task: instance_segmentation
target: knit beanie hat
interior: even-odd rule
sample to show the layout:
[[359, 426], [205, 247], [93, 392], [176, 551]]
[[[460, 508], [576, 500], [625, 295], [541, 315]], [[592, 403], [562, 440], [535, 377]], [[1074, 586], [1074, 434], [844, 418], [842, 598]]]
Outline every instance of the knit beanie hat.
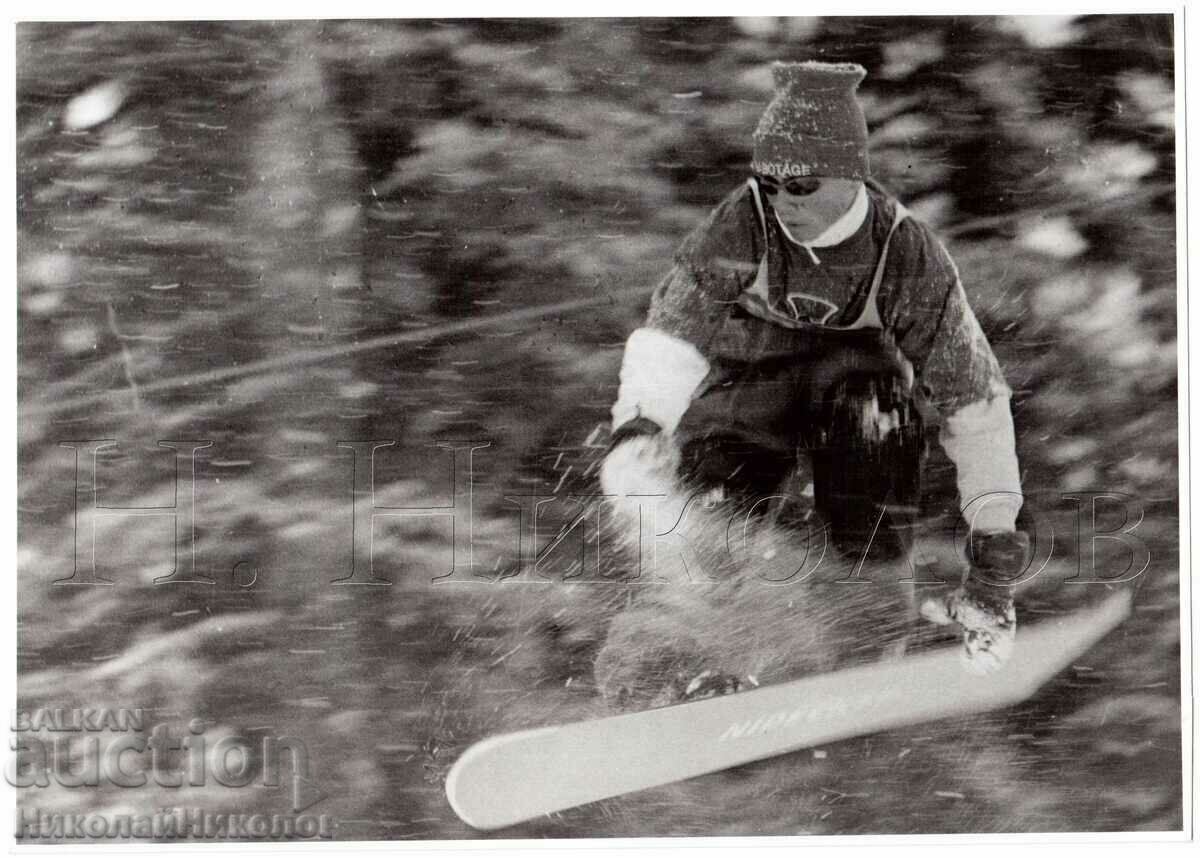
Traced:
[[752, 170], [758, 174], [783, 178], [798, 176], [836, 177], [863, 180], [869, 175], [866, 120], [854, 92], [867, 73], [859, 64], [809, 61], [796, 63], [775, 62], [772, 67], [776, 91], [754, 132]]

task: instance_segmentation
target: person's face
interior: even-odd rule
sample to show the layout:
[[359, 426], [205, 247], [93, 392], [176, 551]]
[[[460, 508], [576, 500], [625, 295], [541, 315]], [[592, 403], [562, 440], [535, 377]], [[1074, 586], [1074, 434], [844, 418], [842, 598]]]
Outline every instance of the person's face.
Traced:
[[797, 241], [808, 241], [816, 238], [848, 211], [862, 182], [852, 179], [817, 177], [798, 177], [782, 180], [771, 177], [758, 176], [759, 183], [771, 204]]

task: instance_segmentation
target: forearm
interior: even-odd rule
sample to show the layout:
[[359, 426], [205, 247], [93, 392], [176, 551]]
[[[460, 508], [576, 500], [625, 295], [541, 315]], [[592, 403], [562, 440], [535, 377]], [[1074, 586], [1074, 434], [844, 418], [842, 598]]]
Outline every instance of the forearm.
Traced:
[[668, 433], [674, 431], [709, 369], [708, 362], [696, 347], [682, 338], [656, 328], [643, 327], [634, 331], [627, 341], [620, 373], [620, 386], [617, 401], [612, 409], [613, 426], [617, 427], [637, 417], [645, 418], [659, 425]]
[[957, 470], [957, 485], [971, 531], [1010, 531], [1014, 529], [1017, 515], [1023, 502], [1009, 395], [1006, 391], [962, 407], [947, 418], [941, 432], [941, 445]]
[[957, 484], [968, 523], [975, 532], [1012, 531], [1022, 503], [1019, 469], [1015, 449], [1015, 436], [1010, 408], [1010, 391], [990, 343], [971, 308], [956, 267], [945, 247], [924, 228], [915, 226], [903, 236], [909, 240], [908, 267], [900, 279], [907, 288], [896, 298], [896, 327], [899, 332], [898, 345], [916, 368], [930, 400], [943, 417], [941, 445], [957, 469]]

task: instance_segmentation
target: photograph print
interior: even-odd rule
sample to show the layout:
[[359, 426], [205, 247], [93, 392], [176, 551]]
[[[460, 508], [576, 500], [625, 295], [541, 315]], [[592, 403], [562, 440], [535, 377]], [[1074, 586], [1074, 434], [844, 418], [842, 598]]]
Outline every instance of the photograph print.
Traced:
[[1119, 833], [1180, 837], [1187, 831], [1181, 628], [1191, 617], [1181, 570], [1175, 70], [1182, 15], [548, 18], [16, 23], [17, 681], [6, 773], [16, 792], [15, 843], [242, 843], [648, 837]]

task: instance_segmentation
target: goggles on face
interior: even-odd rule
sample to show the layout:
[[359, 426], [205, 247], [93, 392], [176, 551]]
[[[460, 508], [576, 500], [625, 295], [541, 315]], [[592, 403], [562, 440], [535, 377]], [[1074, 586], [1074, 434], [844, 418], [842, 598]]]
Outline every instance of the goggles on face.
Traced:
[[818, 191], [823, 183], [819, 177], [794, 177], [785, 181], [773, 177], [760, 175], [756, 177], [761, 188], [769, 197], [782, 190], [793, 196], [808, 196]]

